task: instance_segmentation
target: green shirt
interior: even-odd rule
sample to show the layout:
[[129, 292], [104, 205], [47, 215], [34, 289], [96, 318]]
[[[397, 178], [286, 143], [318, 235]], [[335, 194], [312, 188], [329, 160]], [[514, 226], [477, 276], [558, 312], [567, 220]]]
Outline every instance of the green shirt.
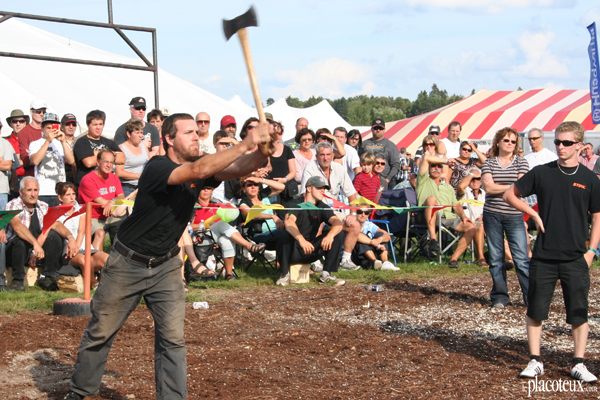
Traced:
[[[428, 197], [436, 197], [438, 205], [453, 205], [457, 203], [457, 199], [453, 187], [447, 183], [441, 183], [438, 185], [430, 178], [428, 174], [422, 176], [418, 174], [417, 179], [416, 192], [418, 205], [421, 206]], [[445, 219], [457, 218], [457, 215], [454, 213], [452, 207], [443, 209]]]

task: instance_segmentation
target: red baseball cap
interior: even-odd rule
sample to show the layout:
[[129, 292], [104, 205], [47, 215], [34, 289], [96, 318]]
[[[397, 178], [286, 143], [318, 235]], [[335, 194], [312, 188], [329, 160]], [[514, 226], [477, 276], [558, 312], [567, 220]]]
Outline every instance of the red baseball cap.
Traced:
[[227, 127], [228, 125], [235, 124], [237, 125], [234, 117], [230, 115], [226, 115], [221, 119], [221, 123], [220, 123], [222, 127]]

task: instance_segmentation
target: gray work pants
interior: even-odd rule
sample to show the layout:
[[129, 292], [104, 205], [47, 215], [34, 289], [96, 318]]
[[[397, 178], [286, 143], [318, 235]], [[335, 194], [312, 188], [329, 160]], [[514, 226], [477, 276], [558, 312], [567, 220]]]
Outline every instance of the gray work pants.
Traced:
[[92, 316], [81, 341], [74, 373], [71, 379], [71, 390], [84, 396], [91, 396], [98, 392], [110, 349], [117, 333], [143, 297], [155, 321], [155, 378], [157, 399], [183, 399], [187, 398], [186, 380], [187, 374], [186, 351], [184, 338], [185, 296], [181, 274], [181, 260], [177, 255], [162, 264], [148, 268], [145, 264], [130, 260], [113, 249], [103, 269], [100, 284], [91, 302]]

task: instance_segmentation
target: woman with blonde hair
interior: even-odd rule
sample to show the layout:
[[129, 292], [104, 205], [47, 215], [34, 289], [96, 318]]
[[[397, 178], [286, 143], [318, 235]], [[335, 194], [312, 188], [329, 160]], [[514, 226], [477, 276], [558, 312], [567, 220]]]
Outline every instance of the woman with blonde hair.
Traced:
[[483, 221], [488, 245], [490, 262], [489, 269], [492, 277], [493, 285], [490, 296], [494, 308], [504, 308], [509, 300], [506, 273], [504, 265], [504, 235], [507, 238], [522, 292], [524, 301], [527, 305], [527, 294], [529, 283], [529, 259], [527, 255], [527, 234], [523, 222], [523, 214], [503, 200], [503, 193], [516, 181], [529, 171], [528, 161], [517, 155], [521, 142], [521, 138], [518, 132], [512, 128], [508, 127], [500, 130], [495, 134], [490, 152], [490, 156], [482, 166], [482, 181], [486, 196], [483, 215]]

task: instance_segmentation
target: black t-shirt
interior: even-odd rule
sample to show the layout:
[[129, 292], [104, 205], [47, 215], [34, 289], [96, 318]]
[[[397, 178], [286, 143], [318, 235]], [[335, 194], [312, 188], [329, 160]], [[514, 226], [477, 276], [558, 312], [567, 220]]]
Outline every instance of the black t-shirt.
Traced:
[[515, 183], [516, 187], [525, 198], [535, 193], [538, 197], [539, 214], [544, 224], [545, 233], [538, 232], [533, 255], [536, 259], [563, 261], [570, 261], [580, 258], [587, 251], [586, 242], [589, 233], [588, 226], [588, 212], [593, 213], [600, 212], [600, 181], [596, 175], [583, 165], [579, 165], [576, 173], [572, 175], [566, 175], [576, 171], [576, 167], [570, 168], [560, 167], [565, 173], [560, 171], [556, 160], [534, 168]]
[[112, 140], [101, 136], [98, 140], [92, 139], [86, 135], [81, 137], [76, 140], [73, 150], [77, 170], [76, 183], [78, 186], [83, 176], [97, 168], [95, 163], [93, 167], [89, 168], [84, 165], [82, 161], [83, 159], [94, 156], [94, 151], [104, 149], [109, 149], [115, 152], [121, 152], [121, 151], [117, 144]]
[[[143, 140], [151, 138], [151, 147], [160, 146], [161, 142], [160, 139], [160, 135], [157, 128], [153, 125], [149, 123], [145, 123], [143, 130]], [[119, 145], [128, 140], [126, 133], [126, 123], [117, 128], [114, 137], [114, 141]]]
[[295, 157], [292, 151], [288, 146], [284, 145], [284, 148], [281, 156], [277, 157], [270, 156], [270, 159], [272, 168], [272, 172], [268, 176], [269, 179], [278, 178], [282, 178], [289, 174], [289, 168], [288, 159], [294, 159]]
[[[296, 216], [296, 224], [298, 227], [299, 231], [306, 240], [310, 241], [316, 238], [320, 225], [324, 222], [329, 224], [329, 218], [336, 216], [331, 208], [321, 201], [318, 201], [315, 206], [319, 208], [326, 208], [323, 210], [305, 209], [301, 210], [292, 210], [288, 213]], [[303, 198], [292, 201], [287, 207], [294, 208], [298, 208], [299, 204], [304, 202]]]
[[135, 251], [148, 256], [160, 257], [176, 246], [187, 224], [201, 189], [205, 186], [217, 187], [220, 183], [212, 177], [207, 179], [178, 185], [167, 185], [168, 180], [173, 170], [180, 166], [166, 156], [155, 156], [147, 163], [139, 181], [138, 192], [132, 214], [121, 225], [117, 235], [119, 240], [128, 247]]

